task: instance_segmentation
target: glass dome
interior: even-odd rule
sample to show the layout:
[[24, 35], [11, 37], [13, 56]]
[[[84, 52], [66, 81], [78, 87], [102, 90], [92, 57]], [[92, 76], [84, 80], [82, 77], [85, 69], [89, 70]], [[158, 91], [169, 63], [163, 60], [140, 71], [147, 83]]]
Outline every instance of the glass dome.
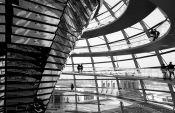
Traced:
[[98, 15], [90, 22], [85, 31], [96, 29], [104, 26], [113, 22], [114, 21], [116, 21], [125, 11], [126, 10], [129, 3], [129, 0], [104, 0], [103, 3], [103, 4], [100, 9]]
[[[116, 92], [122, 91], [128, 89], [125, 87], [131, 88], [132, 92], [128, 90], [131, 95], [128, 97], [131, 99], [135, 98], [135, 101], [142, 101], [145, 99], [150, 103], [156, 103], [156, 106], [160, 105], [165, 106], [172, 109], [173, 104], [171, 94], [171, 90], [167, 83], [155, 81], [150, 83], [150, 80], [157, 78], [162, 80], [163, 75], [160, 69], [162, 63], [168, 65], [169, 62], [173, 62], [175, 65], [175, 60], [173, 57], [175, 54], [175, 50], [174, 46], [170, 46], [165, 43], [160, 43], [167, 35], [170, 31], [171, 27], [171, 23], [168, 17], [161, 9], [157, 7], [147, 17], [131, 26], [111, 33], [90, 38], [83, 38], [79, 39], [76, 43], [75, 49], [71, 53], [70, 57], [67, 59], [67, 63], [57, 84], [57, 89], [65, 91], [69, 90], [69, 84], [73, 83], [75, 86], [75, 95], [71, 92], [62, 95], [64, 98], [63, 102], [67, 105], [71, 105], [66, 102], [70, 102], [71, 98], [75, 98], [75, 104], [70, 106], [73, 108], [65, 109], [69, 111], [76, 110], [90, 112], [97, 112], [101, 111], [105, 113], [111, 113], [112, 111], [119, 112], [115, 105], [123, 106], [125, 107], [125, 110], [133, 106], [137, 108], [134, 104], [128, 103], [124, 101], [121, 102], [116, 100], [115, 96], [122, 96]], [[91, 21], [88, 27], [89, 30], [97, 29], [103, 25], [97, 24], [104, 21], [97, 21], [99, 20], [103, 20], [105, 17], [101, 19], [97, 19], [98, 17]], [[106, 5], [103, 5], [102, 9], [106, 8], [106, 11], [101, 11], [98, 18], [102, 18], [99, 16], [101, 15], [109, 13], [110, 17], [114, 20], [107, 19], [106, 23], [110, 23], [118, 18], [110, 15], [111, 12], [114, 13], [116, 12], [108, 9]], [[157, 39], [150, 38], [150, 34], [149, 33], [151, 29], [156, 29], [160, 33]], [[77, 65], [82, 63], [83, 67], [83, 72], [78, 73]], [[155, 45], [158, 43], [160, 44], [155, 48], [149, 45]], [[127, 98], [127, 94], [123, 94], [122, 98]], [[81, 96], [85, 97], [87, 95], [86, 99], [82, 101]], [[123, 1], [115, 2], [119, 4], [125, 3]], [[170, 99], [167, 102], [162, 96]], [[110, 9], [113, 9], [116, 5], [113, 4]], [[139, 98], [146, 94], [146, 98]], [[131, 94], [138, 96], [132, 98]], [[155, 107], [153, 104], [152, 107], [148, 106], [154, 109]], [[173, 92], [175, 91], [173, 84]], [[91, 95], [101, 95], [99, 96], [93, 96]], [[99, 97], [104, 95], [106, 97]], [[110, 24], [104, 24], [107, 26]], [[93, 102], [96, 102], [95, 106]], [[89, 27], [93, 26], [93, 28]]]

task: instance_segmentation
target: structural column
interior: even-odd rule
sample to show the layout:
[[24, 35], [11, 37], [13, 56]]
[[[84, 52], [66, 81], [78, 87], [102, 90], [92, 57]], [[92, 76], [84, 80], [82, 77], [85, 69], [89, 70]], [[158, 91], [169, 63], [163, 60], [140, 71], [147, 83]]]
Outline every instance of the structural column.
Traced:
[[118, 89], [119, 97], [121, 95], [121, 91], [119, 90], [121, 90], [119, 80], [117, 76], [116, 79]]
[[[92, 66], [94, 74], [94, 78], [96, 86], [97, 99], [98, 107], [98, 112], [100, 112], [100, 104], [99, 93], [98, 89], [97, 76], [95, 76], [95, 70], [94, 61], [92, 57], [93, 56], [90, 56], [92, 64]], [[90, 45], [88, 39], [86, 39], [87, 44], [90, 54], [91, 52]]]
[[[12, 0], [5, 0], [5, 52], [6, 50], [5, 59], [5, 76], [4, 74], [5, 78], [5, 82], [4, 86], [5, 85], [4, 100], [4, 106], [8, 105], [7, 104], [7, 67], [8, 51], [8, 44], [11, 43], [12, 26], [12, 21], [13, 17], [12, 19], [13, 13]], [[7, 111], [7, 107], [4, 107], [4, 112], [6, 113]]]
[[[75, 97], [76, 111], [78, 111], [77, 100], [76, 87], [76, 76], [77, 75], [73, 74], [74, 83], [74, 87]], [[71, 56], [72, 66], [73, 72], [75, 72], [74, 66], [74, 62], [72, 57]]]
[[146, 103], [147, 101], [145, 88], [144, 86], [145, 86], [143, 81], [144, 80], [140, 79], [140, 82], [143, 94], [143, 98]]
[[[167, 83], [170, 91], [170, 92], [173, 102], [175, 108], [175, 94], [173, 90], [173, 86], [171, 84]], [[155, 52], [160, 64], [162, 64], [160, 65], [164, 64], [163, 59], [160, 54], [158, 50], [155, 51]], [[142, 20], [140, 23], [142, 26], [145, 32], [148, 37], [150, 36], [147, 28], [144, 22]]]

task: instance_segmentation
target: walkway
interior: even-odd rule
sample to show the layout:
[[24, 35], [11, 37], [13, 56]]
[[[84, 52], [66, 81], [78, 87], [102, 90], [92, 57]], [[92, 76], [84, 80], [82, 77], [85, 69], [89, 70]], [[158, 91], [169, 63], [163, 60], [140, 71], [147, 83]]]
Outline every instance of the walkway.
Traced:
[[107, 73], [98, 73], [88, 72], [90, 73], [86, 72], [81, 73], [73, 72], [64, 72], [61, 74], [66, 75], [73, 75], [88, 76], [92, 76], [103, 77], [107, 77], [111, 78], [112, 77], [122, 79], [126, 79], [141, 80], [139, 79], [143, 80], [147, 80], [159, 82], [164, 83], [168, 83], [174, 85], [175, 85], [175, 79], [171, 80], [165, 80], [159, 77], [144, 76], [138, 75], [127, 75], [127, 76], [123, 74], [115, 74], [115, 73], [113, 74], [112, 72], [110, 73], [111, 72]]
[[[146, 103], [141, 100], [130, 99], [123, 97], [113, 95], [101, 94], [94, 93], [88, 92], [76, 91], [76, 93], [79, 93], [89, 95], [93, 95], [97, 96], [97, 95], [101, 97], [109, 97], [116, 98], [120, 101], [123, 101], [127, 103], [128, 102], [132, 102], [133, 104], [131, 105], [129, 105], [125, 106], [124, 104], [124, 113], [174, 113], [173, 110], [171, 110], [165, 107], [158, 105], [150, 103]], [[105, 110], [103, 111], [102, 109], [101, 113], [121, 113], [120, 108], [117, 107], [117, 104], [115, 110], [114, 108], [109, 110]], [[59, 90], [59, 92], [70, 92], [74, 93], [74, 91], [70, 90]], [[90, 103], [86, 103], [82, 104], [83, 103], [77, 105], [79, 106], [83, 105], [84, 108], [87, 105], [85, 104], [90, 105], [92, 104]], [[82, 111], [80, 111], [84, 109], [82, 108], [79, 112], [77, 112], [75, 113], [85, 113]], [[70, 112], [74, 113], [76, 112], [75, 111], [68, 110], [68, 112]], [[99, 102], [101, 103], [100, 106], [102, 107], [103, 105], [101, 101]], [[97, 113], [95, 112], [88, 112], [91, 113]], [[90, 109], [88, 107], [88, 105], [86, 109]], [[91, 106], [94, 106], [93, 101], [92, 103], [93, 105]], [[72, 104], [74, 103], [70, 103], [70, 105]], [[95, 106], [94, 110], [96, 108]], [[107, 101], [109, 101], [108, 99]], [[103, 102], [105, 102], [104, 100]], [[80, 106], [79, 108], [81, 108]]]

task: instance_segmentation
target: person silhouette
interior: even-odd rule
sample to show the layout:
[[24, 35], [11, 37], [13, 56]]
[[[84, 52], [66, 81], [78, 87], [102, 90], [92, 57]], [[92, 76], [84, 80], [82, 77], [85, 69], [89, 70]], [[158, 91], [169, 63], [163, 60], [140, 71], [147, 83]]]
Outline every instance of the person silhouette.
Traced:
[[81, 73], [83, 70], [83, 66], [84, 65], [80, 64], [80, 69]]
[[73, 82], [71, 85], [71, 90], [75, 89], [74, 88]]
[[79, 73], [81, 69], [81, 65], [79, 63], [77, 67], [78, 73]]
[[155, 29], [151, 29], [150, 32], [150, 38], [154, 38], [153, 39], [154, 42], [158, 37], [160, 34], [160, 32]]
[[171, 81], [171, 76], [173, 75], [175, 79], [174, 70], [174, 64], [173, 66], [171, 61], [167, 67], [168, 67], [169, 74], [169, 78]]

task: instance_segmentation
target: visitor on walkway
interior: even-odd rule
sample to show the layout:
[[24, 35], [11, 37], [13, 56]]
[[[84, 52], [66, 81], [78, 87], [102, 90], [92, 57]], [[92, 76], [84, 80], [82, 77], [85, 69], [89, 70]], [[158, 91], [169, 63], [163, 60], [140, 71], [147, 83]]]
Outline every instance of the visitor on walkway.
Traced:
[[169, 74], [169, 78], [171, 81], [171, 76], [173, 75], [175, 79], [174, 70], [174, 64], [173, 66], [171, 61], [167, 67], [168, 67]]
[[81, 67], [81, 65], [79, 63], [77, 67], [78, 73], [80, 73]]
[[83, 70], [83, 66], [84, 65], [80, 64], [80, 69], [81, 73]]
[[161, 67], [161, 69], [163, 76], [164, 81], [167, 77], [167, 66], [164, 65], [166, 64], [162, 64]]
[[151, 29], [150, 32], [150, 38], [153, 38], [153, 42], [154, 41], [159, 37], [160, 33], [160, 32], [155, 29]]
[[71, 85], [71, 90], [75, 89], [74, 88], [73, 82]]

